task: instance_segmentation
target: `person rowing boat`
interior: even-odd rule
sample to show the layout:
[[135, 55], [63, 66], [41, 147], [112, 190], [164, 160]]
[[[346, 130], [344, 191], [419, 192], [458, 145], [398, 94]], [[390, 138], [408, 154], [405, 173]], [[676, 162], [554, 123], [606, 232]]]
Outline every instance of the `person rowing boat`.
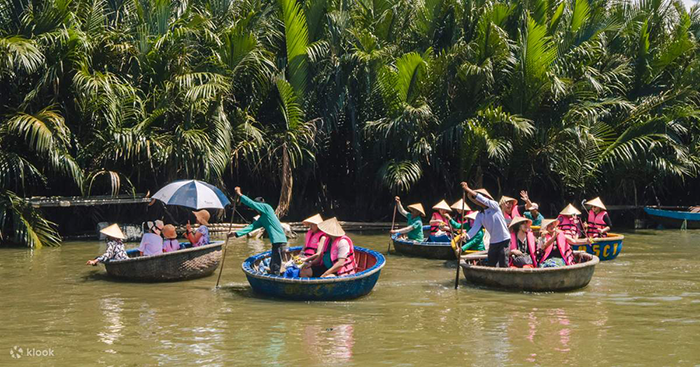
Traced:
[[418, 242], [424, 242], [423, 226], [421, 218], [426, 215], [422, 205], [419, 203], [408, 205], [408, 211], [404, 209], [401, 203], [400, 197], [396, 196], [395, 199], [399, 213], [407, 219], [408, 226], [391, 231], [390, 234], [406, 234], [408, 239]]
[[265, 203], [262, 198], [257, 198], [253, 200], [242, 194], [240, 187], [235, 187], [234, 192], [240, 197], [241, 203], [257, 212], [261, 216], [252, 223], [241, 230], [236, 232], [230, 232], [228, 236], [240, 237], [245, 235], [258, 228], [264, 228], [268, 233], [272, 246], [272, 252], [270, 264], [270, 273], [274, 275], [280, 275], [282, 257], [282, 253], [286, 252], [287, 240], [284, 230], [279, 219], [270, 205]]
[[461, 186], [471, 200], [479, 206], [479, 212], [474, 220], [474, 224], [466, 235], [468, 240], [472, 238], [483, 228], [490, 233], [490, 245], [489, 245], [487, 262], [489, 266], [507, 267], [506, 254], [506, 248], [509, 246], [511, 238], [505, 218], [500, 206], [485, 189], [471, 189], [466, 182], [462, 182]]

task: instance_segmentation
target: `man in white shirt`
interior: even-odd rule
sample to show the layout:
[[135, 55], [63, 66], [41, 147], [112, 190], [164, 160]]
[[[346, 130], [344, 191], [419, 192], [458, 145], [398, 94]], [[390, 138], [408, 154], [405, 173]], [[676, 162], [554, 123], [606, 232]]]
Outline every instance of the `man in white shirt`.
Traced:
[[460, 184], [471, 200], [476, 203], [480, 208], [473, 225], [467, 234], [469, 239], [476, 235], [482, 227], [488, 231], [490, 236], [490, 242], [488, 252], [488, 258], [487, 262], [489, 266], [507, 267], [506, 250], [510, 243], [510, 233], [507, 226], [505, 217], [499, 205], [485, 189], [472, 190], [465, 181]]

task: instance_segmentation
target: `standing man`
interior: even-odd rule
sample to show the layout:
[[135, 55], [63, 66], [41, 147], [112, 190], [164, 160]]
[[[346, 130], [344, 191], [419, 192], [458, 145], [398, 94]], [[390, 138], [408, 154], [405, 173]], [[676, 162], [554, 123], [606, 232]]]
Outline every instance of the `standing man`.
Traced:
[[282, 258], [282, 252], [286, 250], [287, 240], [282, 226], [272, 207], [264, 202], [260, 197], [253, 200], [241, 193], [240, 187], [235, 187], [234, 191], [241, 199], [241, 203], [259, 213], [259, 218], [249, 225], [241, 230], [236, 232], [230, 232], [229, 236], [239, 237], [244, 236], [254, 230], [262, 227], [267, 231], [272, 245], [272, 252], [270, 266], [270, 273], [274, 275], [280, 275], [280, 271]]
[[494, 201], [492, 196], [484, 189], [480, 189], [472, 190], [465, 181], [460, 184], [471, 200], [476, 203], [480, 208], [473, 225], [466, 235], [469, 240], [476, 235], [483, 226], [490, 235], [490, 243], [488, 251], [488, 266], [508, 267], [508, 263], [506, 255], [506, 250], [510, 244], [510, 235], [504, 215], [498, 202]]

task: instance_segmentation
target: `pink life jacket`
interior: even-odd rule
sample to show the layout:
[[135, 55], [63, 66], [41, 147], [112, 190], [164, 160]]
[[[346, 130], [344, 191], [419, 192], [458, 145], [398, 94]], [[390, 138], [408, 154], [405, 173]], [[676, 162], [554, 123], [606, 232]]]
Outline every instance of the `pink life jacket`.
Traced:
[[516, 204], [515, 203], [512, 207], [511, 212], [509, 213], [504, 212], [504, 217], [509, 221], [516, 217], [521, 216], [518, 209]]
[[[538, 263], [536, 259], [536, 244], [534, 235], [532, 231], [528, 231], [526, 238], [528, 249], [529, 254], [531, 257], [533, 266], [537, 267]], [[511, 250], [518, 249], [517, 242], [517, 237], [515, 232], [511, 232], [511, 236], [510, 247]], [[512, 259], [510, 259], [510, 266], [512, 266]]]
[[604, 237], [604, 234], [600, 231], [608, 225], [604, 222], [604, 218], [607, 213], [606, 211], [602, 210], [596, 215], [591, 208], [588, 214], [588, 218], [587, 223], [588, 221], [587, 232], [588, 236], [593, 238]]
[[[564, 233], [559, 233], [556, 239], [556, 244], [561, 256], [564, 261], [566, 265], [572, 265], [574, 261], [573, 256], [573, 251], [566, 240]], [[541, 258], [540, 263], [544, 262], [549, 256], [554, 246], [552, 245], [547, 248]], [[545, 241], [547, 241], [552, 237], [548, 233], [545, 237]]]
[[[431, 222], [437, 220], [441, 221], [441, 223], [445, 224], [449, 224], [449, 222], [438, 212], [434, 212], [431, 218]], [[437, 235], [440, 230], [440, 224], [431, 224], [430, 227], [430, 231], [431, 235]]]
[[[337, 270], [336, 274], [337, 276], [350, 275], [355, 274], [356, 270], [355, 258], [354, 253], [354, 246], [352, 240], [346, 236], [342, 236], [335, 239], [330, 245], [330, 253], [331, 261], [334, 265], [338, 258], [338, 243], [343, 239], [347, 241], [349, 245], [349, 251], [348, 256], [344, 265]], [[329, 249], [329, 245], [327, 243], [322, 254], [322, 258]]]
[[305, 244], [302, 252], [305, 257], [309, 257], [315, 255], [317, 251], [319, 244], [321, 240], [325, 235], [322, 231], [318, 231], [314, 233], [310, 230], [305, 234]]
[[559, 221], [558, 228], [562, 230], [565, 234], [573, 238], [580, 238], [580, 230], [578, 226], [578, 220], [574, 219], [573, 220], [574, 216], [567, 216], [561, 215], [556, 219]]

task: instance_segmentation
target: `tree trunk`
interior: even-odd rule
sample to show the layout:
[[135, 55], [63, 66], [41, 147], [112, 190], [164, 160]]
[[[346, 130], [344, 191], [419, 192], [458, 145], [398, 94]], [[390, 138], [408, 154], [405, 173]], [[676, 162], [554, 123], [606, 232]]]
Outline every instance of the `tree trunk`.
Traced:
[[289, 154], [285, 143], [282, 147], [281, 183], [280, 195], [278, 205], [275, 212], [278, 217], [284, 217], [288, 212], [292, 196], [293, 180], [292, 169], [289, 158]]

